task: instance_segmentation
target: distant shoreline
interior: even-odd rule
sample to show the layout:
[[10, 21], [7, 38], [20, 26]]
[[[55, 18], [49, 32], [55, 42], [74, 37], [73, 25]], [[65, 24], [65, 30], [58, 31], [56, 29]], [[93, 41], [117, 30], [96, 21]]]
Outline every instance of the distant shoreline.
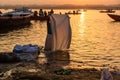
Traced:
[[120, 10], [120, 4], [116, 5], [0, 5], [0, 9], [10, 9], [14, 8], [12, 9], [16, 8], [27, 7], [33, 9], [41, 9], [39, 8], [44, 9], [98, 9], [96, 10], [105, 9], [109, 9]]

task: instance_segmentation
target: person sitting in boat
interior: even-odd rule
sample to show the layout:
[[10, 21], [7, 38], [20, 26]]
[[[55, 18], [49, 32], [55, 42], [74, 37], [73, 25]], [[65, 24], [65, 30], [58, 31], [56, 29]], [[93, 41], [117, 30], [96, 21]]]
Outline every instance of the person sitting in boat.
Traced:
[[51, 11], [48, 12], [48, 16], [51, 16], [49, 15], [54, 14], [54, 12], [52, 8]]
[[75, 11], [73, 11], [73, 14], [75, 14]]
[[51, 8], [50, 14], [54, 14], [53, 8], [52, 10]]
[[60, 11], [60, 16], [62, 14]]
[[47, 14], [47, 13], [48, 12], [44, 11], [44, 15], [46, 18]]
[[42, 9], [40, 9], [39, 14], [40, 17], [44, 17], [44, 13]]
[[48, 12], [48, 16], [50, 16], [51, 15], [49, 10]]
[[34, 11], [34, 17], [37, 17], [38, 16], [38, 12], [36, 11]]

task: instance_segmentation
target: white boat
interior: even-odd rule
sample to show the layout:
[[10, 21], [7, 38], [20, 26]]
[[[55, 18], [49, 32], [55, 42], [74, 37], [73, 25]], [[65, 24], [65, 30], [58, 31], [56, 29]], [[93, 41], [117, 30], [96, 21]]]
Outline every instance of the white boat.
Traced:
[[18, 28], [26, 26], [24, 25], [29, 25], [30, 23], [31, 18], [32, 14], [32, 12], [25, 8], [20, 8], [22, 9], [18, 9], [10, 12], [4, 13], [0, 15], [0, 32], [8, 30], [12, 30]]
[[1, 14], [1, 16], [21, 16], [32, 15], [34, 13], [32, 11], [28, 9], [23, 7], [24, 8], [16, 9], [15, 10], [5, 13]]

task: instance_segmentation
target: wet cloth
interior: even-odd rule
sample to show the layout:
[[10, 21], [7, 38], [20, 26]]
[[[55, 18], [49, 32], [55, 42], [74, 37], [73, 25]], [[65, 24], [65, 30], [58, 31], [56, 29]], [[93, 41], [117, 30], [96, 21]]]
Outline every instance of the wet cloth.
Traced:
[[41, 48], [39, 46], [30, 44], [26, 44], [28, 45], [15, 45], [14, 49], [13, 50], [14, 54], [15, 52], [17, 56], [22, 60], [31, 61], [31, 60], [35, 60], [38, 56]]
[[[45, 44], [49, 43], [52, 43], [48, 45], [45, 45], [45, 49], [50, 48], [48, 46], [52, 47], [51, 48], [51, 51], [60, 50], [65, 50], [69, 48], [70, 47], [71, 39], [72, 32], [71, 31], [70, 20], [68, 19], [70, 19], [68, 15], [64, 14], [60, 15], [61, 14], [54, 14], [50, 15], [50, 25], [47, 25], [51, 27], [52, 34], [49, 35], [51, 36], [47, 35], [46, 42]], [[49, 36], [50, 40], [48, 38]]]
[[112, 74], [110, 73], [111, 72], [107, 70], [109, 69], [103, 69], [101, 75], [101, 80], [113, 80]]

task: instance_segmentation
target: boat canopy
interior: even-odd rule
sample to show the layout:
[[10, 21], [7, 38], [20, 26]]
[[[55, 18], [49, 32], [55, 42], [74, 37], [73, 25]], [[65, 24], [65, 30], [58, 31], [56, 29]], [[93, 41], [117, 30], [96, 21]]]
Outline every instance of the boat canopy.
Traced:
[[34, 13], [30, 10], [26, 8], [19, 8], [21, 9], [16, 9], [13, 11], [12, 11], [5, 13], [1, 14], [1, 16], [14, 15], [30, 15]]

